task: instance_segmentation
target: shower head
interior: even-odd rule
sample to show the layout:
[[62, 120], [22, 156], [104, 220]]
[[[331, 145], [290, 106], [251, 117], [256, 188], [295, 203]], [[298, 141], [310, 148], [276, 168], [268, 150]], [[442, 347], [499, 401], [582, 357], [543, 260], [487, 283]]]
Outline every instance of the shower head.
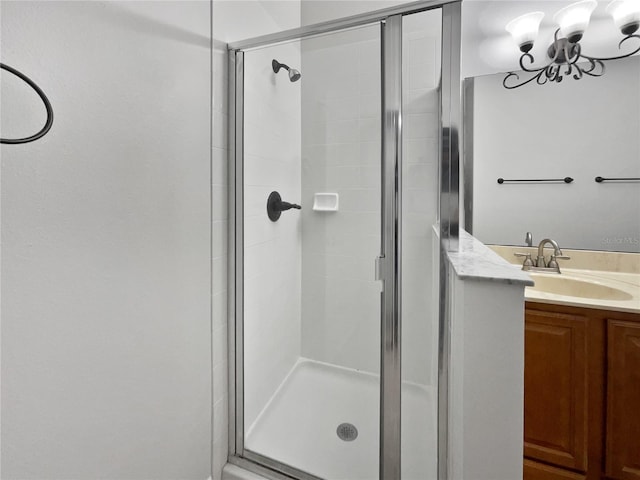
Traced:
[[301, 78], [301, 74], [298, 70], [290, 68], [289, 71], [289, 78], [291, 82], [295, 82]]
[[289, 80], [292, 82], [296, 82], [301, 78], [301, 74], [298, 70], [291, 68], [287, 65], [279, 62], [273, 58], [272, 63], [273, 72], [278, 73], [281, 68], [288, 70]]

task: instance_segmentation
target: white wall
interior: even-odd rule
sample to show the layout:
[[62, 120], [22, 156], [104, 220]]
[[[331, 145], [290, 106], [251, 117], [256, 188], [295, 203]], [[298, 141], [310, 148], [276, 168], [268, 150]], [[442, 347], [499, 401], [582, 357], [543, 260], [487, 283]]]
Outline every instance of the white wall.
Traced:
[[[112, 2], [2, 1], [1, 60], [32, 76], [49, 96], [56, 114], [53, 128], [45, 138], [28, 145], [2, 145], [2, 472], [3, 478], [38, 479], [206, 479], [210, 474], [211, 455], [210, 234], [210, 5], [206, 2]], [[2, 72], [2, 137], [34, 131], [45, 120], [35, 95]]]
[[[509, 92], [502, 85], [503, 74], [475, 78], [474, 105], [474, 190], [473, 221], [474, 235], [486, 243], [517, 245], [524, 243], [525, 232], [532, 231], [535, 243], [547, 236], [557, 240], [561, 247], [599, 250], [640, 251], [640, 205], [638, 183], [595, 183], [594, 177], [640, 177], [640, 58], [634, 57], [616, 62], [608, 62], [606, 74], [599, 78], [586, 77], [579, 81], [568, 78], [559, 84], [540, 86], [533, 84]], [[566, 176], [574, 177], [574, 183], [564, 184], [497, 184], [497, 178], [562, 178]]]
[[[293, 209], [283, 212], [277, 222], [272, 222], [268, 217], [266, 209], [267, 198], [272, 191], [278, 191], [283, 200], [299, 204], [301, 192], [301, 107], [301, 81], [291, 83], [285, 69], [275, 75], [271, 66], [272, 58], [300, 70], [300, 47], [298, 41], [247, 52], [244, 58], [245, 71], [244, 176], [245, 195], [244, 214], [244, 362], [245, 425], [248, 430], [300, 356], [301, 304], [301, 211]], [[249, 435], [246, 446], [251, 447]]]
[[222, 468], [227, 459], [228, 445], [227, 431], [228, 421], [227, 302], [227, 295], [228, 173], [227, 162], [228, 150], [227, 127], [229, 107], [227, 102], [228, 84], [227, 56], [226, 43], [286, 29], [298, 27], [300, 23], [300, 5], [298, 1], [278, 1], [256, 0], [246, 1], [224, 0], [213, 0], [213, 175], [213, 281], [213, 397], [214, 404], [213, 415], [213, 480], [220, 479]]

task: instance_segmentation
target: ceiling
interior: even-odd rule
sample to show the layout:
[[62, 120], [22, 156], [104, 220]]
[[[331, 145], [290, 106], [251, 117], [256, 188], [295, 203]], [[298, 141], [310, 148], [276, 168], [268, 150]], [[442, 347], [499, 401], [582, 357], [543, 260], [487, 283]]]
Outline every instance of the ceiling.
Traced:
[[[553, 21], [553, 15], [561, 8], [576, 1], [540, 0], [536, 1], [524, 0], [462, 0], [462, 78], [519, 69], [518, 64], [520, 52], [512, 38], [505, 30], [505, 25], [517, 16], [534, 11], [541, 11], [545, 13], [537, 40], [531, 53], [536, 60], [535, 65], [542, 65], [546, 57], [546, 51], [552, 40], [557, 26]], [[605, 10], [610, 1], [598, 1], [598, 5], [592, 16], [590, 24], [581, 42], [585, 54], [597, 57], [615, 56], [619, 54], [618, 43], [622, 38], [620, 31], [615, 27], [611, 18]], [[629, 44], [624, 51], [631, 51], [638, 43]]]

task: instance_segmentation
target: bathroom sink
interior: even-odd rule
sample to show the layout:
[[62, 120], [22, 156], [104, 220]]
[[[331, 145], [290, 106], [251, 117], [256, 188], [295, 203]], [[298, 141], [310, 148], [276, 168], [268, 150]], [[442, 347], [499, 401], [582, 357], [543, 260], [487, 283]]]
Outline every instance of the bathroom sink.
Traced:
[[632, 295], [623, 290], [596, 282], [559, 275], [540, 274], [532, 273], [531, 275], [536, 285], [532, 287], [527, 287], [536, 291], [558, 295], [603, 300], [619, 301], [632, 300]]

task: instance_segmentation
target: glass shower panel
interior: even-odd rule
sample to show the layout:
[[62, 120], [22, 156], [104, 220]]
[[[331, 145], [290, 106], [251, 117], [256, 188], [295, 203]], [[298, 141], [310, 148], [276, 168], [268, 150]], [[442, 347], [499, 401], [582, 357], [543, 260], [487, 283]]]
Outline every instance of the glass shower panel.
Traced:
[[[247, 459], [256, 454], [259, 460], [276, 469], [283, 465], [326, 479], [377, 479], [379, 462], [380, 332], [380, 282], [375, 280], [375, 258], [379, 255], [381, 240], [381, 103], [380, 28], [377, 24], [252, 50], [244, 53], [244, 269], [243, 348], [244, 448]], [[281, 211], [276, 222], [269, 218], [266, 205], [272, 192], [278, 192], [282, 201], [302, 206]], [[273, 73], [272, 60], [289, 66]], [[301, 72], [301, 79], [290, 73], [292, 68]], [[271, 197], [275, 211], [282, 205]]]
[[438, 255], [432, 227], [436, 224], [438, 208], [438, 178], [440, 122], [439, 116], [442, 14], [441, 9], [403, 16], [403, 121], [402, 248], [402, 392], [401, 473], [404, 480], [437, 479], [438, 291]]

